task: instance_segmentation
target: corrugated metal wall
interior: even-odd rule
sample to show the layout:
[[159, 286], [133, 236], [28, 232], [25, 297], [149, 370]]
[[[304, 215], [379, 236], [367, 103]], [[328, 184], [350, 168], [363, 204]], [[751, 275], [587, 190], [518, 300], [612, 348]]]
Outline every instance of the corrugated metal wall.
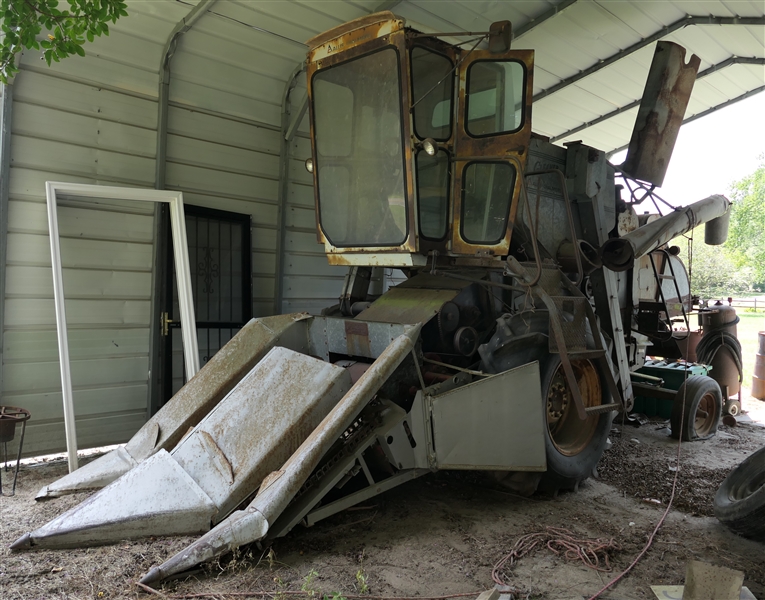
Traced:
[[[14, 87], [5, 316], [2, 403], [32, 410], [24, 449], [26, 455], [57, 451], [65, 448], [44, 185], [46, 180], [146, 187], [154, 187], [157, 122], [158, 71], [163, 46], [174, 25], [189, 12], [193, 5], [169, 1], [129, 3], [129, 16], [111, 27], [111, 35], [88, 46], [86, 58], [74, 57], [48, 68], [34, 51], [25, 53]], [[253, 315], [271, 315], [274, 310], [282, 95], [291, 72], [305, 57], [304, 39], [365, 12], [353, 6], [331, 17], [310, 7], [311, 26], [292, 25], [282, 3], [243, 4], [218, 1], [180, 40], [172, 64], [168, 126], [166, 188], [183, 190], [185, 203], [247, 214], [252, 218]], [[62, 202], [59, 212], [79, 448], [126, 441], [146, 418], [154, 218], [151, 207]], [[292, 143], [284, 260], [284, 311], [318, 310], [337, 301], [344, 270], [329, 268], [315, 237], [311, 181], [302, 164], [310, 152], [306, 119]], [[305, 93], [303, 82], [292, 98], [299, 103]]]
[[[24, 446], [25, 455], [64, 449], [63, 415], [44, 185], [46, 180], [129, 186], [153, 187], [157, 112], [157, 74], [162, 45], [172, 22], [136, 12], [133, 19], [114, 27], [110, 37], [96, 42], [85, 58], [64, 61], [49, 69], [35, 52], [26, 52], [14, 83], [4, 339], [3, 403], [28, 408], [32, 414]], [[80, 448], [124, 441], [145, 421], [147, 411], [154, 207], [149, 205], [61, 201], [59, 209], [60, 234], [78, 438]], [[178, 19], [187, 10], [178, 6]]]

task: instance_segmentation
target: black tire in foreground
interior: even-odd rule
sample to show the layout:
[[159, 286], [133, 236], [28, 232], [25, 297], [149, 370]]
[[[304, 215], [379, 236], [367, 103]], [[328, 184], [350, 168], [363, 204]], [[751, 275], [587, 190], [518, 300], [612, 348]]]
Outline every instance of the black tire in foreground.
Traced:
[[741, 536], [765, 542], [765, 448], [762, 448], [748, 457], [733, 470], [722, 483], [717, 492], [714, 499], [714, 509], [716, 517], [730, 529]]
[[677, 391], [670, 420], [672, 437], [685, 441], [702, 440], [710, 438], [716, 434], [722, 414], [723, 403], [721, 390], [719, 385], [712, 377], [698, 375], [688, 377]]

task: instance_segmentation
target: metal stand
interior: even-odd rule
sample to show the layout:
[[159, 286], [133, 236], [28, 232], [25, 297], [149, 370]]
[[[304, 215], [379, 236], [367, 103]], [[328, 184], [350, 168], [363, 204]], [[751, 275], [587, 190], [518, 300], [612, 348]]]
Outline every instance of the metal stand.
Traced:
[[25, 434], [26, 423], [30, 418], [30, 412], [25, 409], [7, 406], [0, 406], [0, 443], [2, 443], [4, 448], [4, 454], [5, 472], [9, 472], [8, 451], [8, 443], [14, 439], [16, 426], [18, 423], [22, 423], [22, 429], [19, 444], [11, 494], [4, 494], [2, 490], [2, 469], [0, 469], [0, 495], [6, 496], [14, 496]]

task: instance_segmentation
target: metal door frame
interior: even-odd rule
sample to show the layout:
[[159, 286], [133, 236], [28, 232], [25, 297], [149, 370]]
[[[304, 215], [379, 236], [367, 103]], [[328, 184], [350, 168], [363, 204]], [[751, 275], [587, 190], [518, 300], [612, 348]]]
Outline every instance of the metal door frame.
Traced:
[[[252, 318], [252, 237], [251, 233], [252, 219], [250, 214], [235, 212], [188, 204], [184, 204], [184, 216], [190, 216], [217, 220], [242, 225], [242, 323], [195, 321], [195, 332], [200, 328], [239, 328]], [[159, 384], [156, 398], [152, 403], [152, 415], [172, 396], [172, 335], [164, 336], [160, 333], [159, 338], [157, 363], [160, 369]], [[157, 313], [172, 311], [172, 296], [173, 274], [172, 263], [173, 249], [168, 247], [159, 266], [161, 270], [164, 283], [160, 295]], [[166, 221], [162, 230], [167, 231]], [[193, 303], [193, 288], [190, 295]], [[188, 241], [186, 248], [188, 254]]]

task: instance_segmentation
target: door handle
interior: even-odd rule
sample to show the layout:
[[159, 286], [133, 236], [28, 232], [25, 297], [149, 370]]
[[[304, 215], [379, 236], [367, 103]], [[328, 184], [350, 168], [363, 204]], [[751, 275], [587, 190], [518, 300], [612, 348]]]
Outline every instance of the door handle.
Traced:
[[169, 328], [170, 324], [178, 322], [170, 319], [168, 312], [161, 312], [161, 328], [163, 337], [169, 335]]

